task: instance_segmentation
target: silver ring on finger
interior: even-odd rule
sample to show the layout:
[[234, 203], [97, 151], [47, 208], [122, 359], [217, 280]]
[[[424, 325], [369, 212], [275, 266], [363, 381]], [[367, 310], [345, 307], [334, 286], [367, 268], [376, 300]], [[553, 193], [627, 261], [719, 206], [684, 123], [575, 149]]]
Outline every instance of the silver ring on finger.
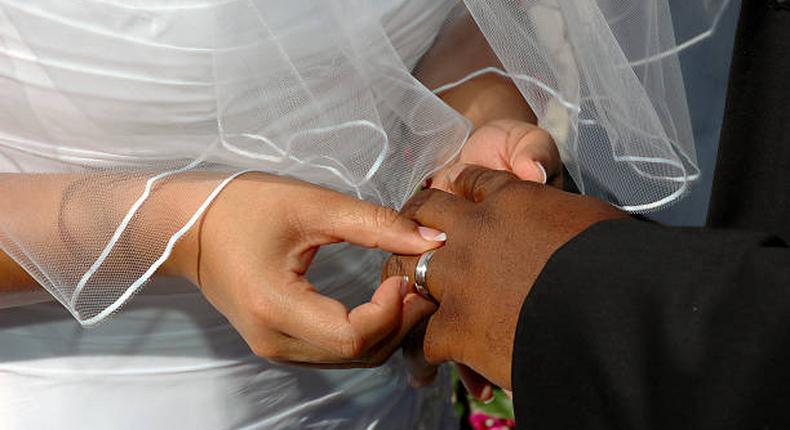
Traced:
[[427, 287], [427, 275], [429, 264], [434, 254], [435, 250], [431, 250], [422, 254], [419, 258], [415, 268], [414, 279], [414, 286], [418, 293], [423, 297], [431, 301], [436, 301], [430, 293]]

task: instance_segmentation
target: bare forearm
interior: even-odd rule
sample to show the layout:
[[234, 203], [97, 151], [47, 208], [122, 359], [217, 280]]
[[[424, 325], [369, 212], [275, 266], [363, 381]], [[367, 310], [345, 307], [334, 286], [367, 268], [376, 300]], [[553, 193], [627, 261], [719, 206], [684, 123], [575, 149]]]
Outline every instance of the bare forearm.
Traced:
[[[423, 57], [413, 73], [428, 88], [433, 89], [462, 79], [474, 72], [491, 67], [502, 69], [503, 67], [474, 21], [468, 16], [447, 23], [428, 52]], [[440, 93], [439, 97], [472, 122], [475, 127], [490, 121], [505, 119], [517, 120], [535, 124], [537, 120], [534, 113], [512, 81], [498, 74], [488, 73], [469, 80], [462, 84]]]
[[52, 300], [52, 297], [42, 288], [38, 284], [31, 276], [6, 254], [0, 250], [0, 309], [15, 307], [48, 301]]
[[[27, 304], [51, 299], [48, 293], [9, 255], [18, 247], [30, 257], [16, 255], [22, 264], [41, 265], [46, 276], [52, 275], [58, 283], [68, 286], [83, 271], [98, 258], [109, 237], [142, 194], [147, 180], [153, 173], [140, 173], [98, 174], [0, 174], [0, 220], [5, 238], [0, 238], [0, 308]], [[151, 246], [162, 246], [173, 233], [185, 223], [225, 174], [219, 173], [195, 172], [182, 174], [156, 185], [143, 205], [139, 207], [115, 246], [120, 252], [111, 252], [106, 259], [108, 266], [122, 271], [125, 255], [149, 255], [160, 250]], [[186, 234], [160, 270], [164, 275], [182, 275], [178, 269], [190, 255], [182, 250], [181, 244], [191, 241], [191, 234]], [[61, 262], [59, 267], [47, 266], [47, 261]], [[60, 273], [73, 268], [77, 276]]]
[[441, 98], [450, 106], [471, 121], [475, 128], [492, 121], [505, 119], [516, 120], [536, 124], [537, 120], [533, 111], [523, 98], [517, 87], [509, 80], [498, 75], [489, 74], [472, 79], [465, 83], [440, 94]]
[[7, 254], [0, 250], [0, 294], [4, 294], [14, 292], [28, 292], [38, 290], [39, 286], [34, 279], [11, 258]]

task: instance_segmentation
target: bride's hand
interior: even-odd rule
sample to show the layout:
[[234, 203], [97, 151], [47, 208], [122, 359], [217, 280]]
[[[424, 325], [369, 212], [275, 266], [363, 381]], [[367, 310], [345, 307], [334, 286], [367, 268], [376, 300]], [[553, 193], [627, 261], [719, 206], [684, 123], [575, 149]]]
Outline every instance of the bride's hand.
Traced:
[[399, 254], [418, 254], [440, 245], [443, 236], [438, 231], [422, 228], [388, 208], [381, 207], [316, 186], [294, 180], [260, 174], [245, 174], [236, 179], [226, 187], [190, 234], [178, 244], [170, 272], [187, 277], [200, 288], [212, 305], [225, 315], [257, 355], [274, 361], [331, 367], [362, 367], [379, 365], [399, 346], [406, 333], [433, 309], [431, 305], [407, 293], [407, 286], [400, 277], [389, 278], [379, 287], [370, 301], [350, 311], [342, 304], [317, 292], [304, 276], [320, 246], [344, 241], [371, 248], [379, 248]]
[[482, 124], [472, 133], [459, 156], [451, 165], [434, 175], [431, 187], [450, 192], [450, 183], [466, 165], [476, 165], [495, 170], [503, 170], [511, 173], [520, 179], [540, 183], [547, 183], [561, 189], [563, 180], [561, 160], [556, 146], [550, 134], [533, 124], [523, 121], [508, 119], [499, 119]]

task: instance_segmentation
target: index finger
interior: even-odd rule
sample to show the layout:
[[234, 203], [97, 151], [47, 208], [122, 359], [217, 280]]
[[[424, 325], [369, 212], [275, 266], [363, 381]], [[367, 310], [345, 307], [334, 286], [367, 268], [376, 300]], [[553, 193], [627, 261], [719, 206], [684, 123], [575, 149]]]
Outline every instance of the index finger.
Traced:
[[377, 205], [334, 192], [330, 196], [305, 207], [301, 213], [296, 215], [299, 219], [303, 231], [307, 232], [313, 246], [343, 241], [370, 248], [379, 248], [389, 252], [405, 254], [418, 254], [441, 245], [446, 237], [442, 231], [422, 228], [413, 220], [399, 214], [392, 208]]

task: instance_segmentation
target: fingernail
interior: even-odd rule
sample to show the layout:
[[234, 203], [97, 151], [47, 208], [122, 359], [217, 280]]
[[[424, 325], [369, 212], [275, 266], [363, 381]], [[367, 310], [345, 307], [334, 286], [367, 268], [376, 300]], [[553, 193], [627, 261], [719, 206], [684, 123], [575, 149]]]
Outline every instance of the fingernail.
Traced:
[[443, 242], [447, 240], [447, 235], [443, 232], [429, 227], [419, 226], [418, 229], [419, 234], [426, 240], [431, 241]]
[[486, 404], [490, 404], [494, 399], [494, 395], [493, 390], [491, 385], [485, 385], [481, 392], [480, 399], [482, 402]]
[[402, 298], [405, 298], [409, 291], [409, 277], [404, 275], [401, 279], [400, 288], [400, 294]]
[[548, 179], [547, 171], [546, 170], [542, 163], [536, 161], [535, 163], [540, 171], [541, 171], [543, 179], [542, 180], [542, 184], [546, 184]]

